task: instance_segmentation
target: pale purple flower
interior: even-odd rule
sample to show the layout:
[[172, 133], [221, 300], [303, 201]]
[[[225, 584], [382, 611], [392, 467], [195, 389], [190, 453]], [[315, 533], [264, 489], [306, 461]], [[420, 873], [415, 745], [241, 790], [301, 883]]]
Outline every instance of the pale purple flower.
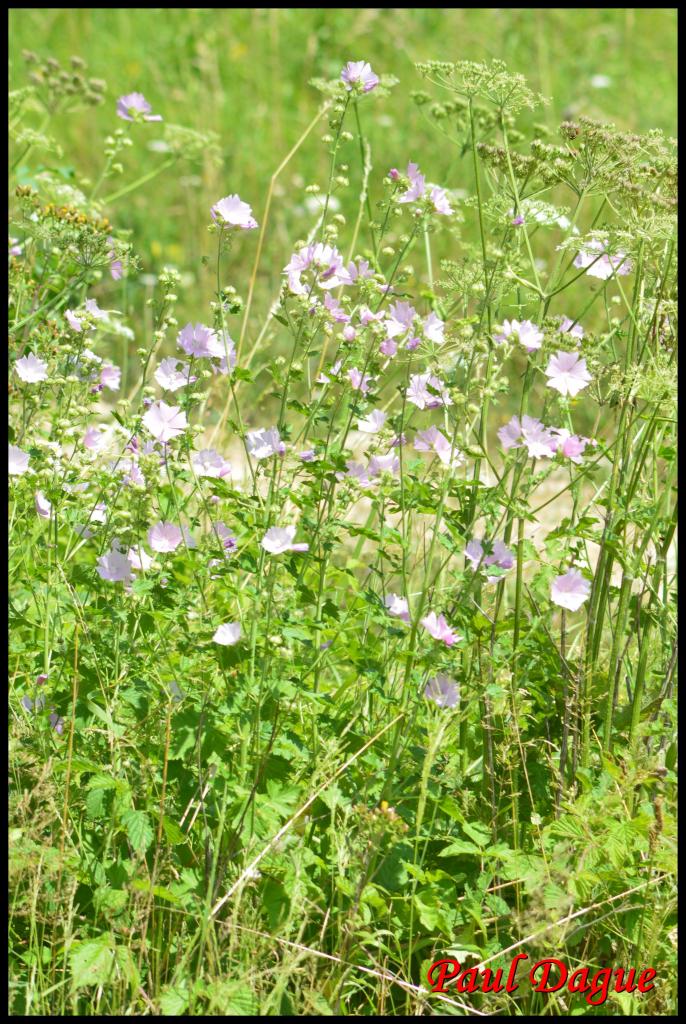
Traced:
[[410, 186], [407, 191], [396, 198], [399, 203], [408, 203], [413, 202], [419, 199], [424, 195], [426, 187], [424, 177], [419, 171], [418, 165], [410, 162], [407, 167], [406, 175], [410, 181]]
[[197, 380], [196, 376], [190, 376], [190, 364], [179, 360], [173, 357], [169, 357], [162, 360], [156, 370], [154, 376], [158, 384], [164, 389], [173, 392]]
[[397, 301], [389, 307], [388, 316], [384, 323], [388, 339], [405, 335], [412, 328], [416, 310], [411, 304], [405, 301]]
[[365, 466], [352, 460], [346, 462], [347, 474], [341, 474], [341, 476], [347, 476], [358, 481], [363, 486], [367, 486], [371, 483], [367, 469]]
[[225, 551], [226, 556], [230, 556], [231, 553], [237, 549], [237, 540], [235, 536], [227, 526], [222, 521], [218, 521], [212, 524], [213, 531], [222, 544]]
[[389, 358], [391, 358], [395, 356], [398, 350], [397, 342], [393, 338], [388, 338], [380, 343], [379, 348], [380, 353]]
[[274, 455], [282, 456], [285, 452], [286, 448], [285, 443], [281, 440], [277, 427], [247, 432], [246, 441], [248, 451], [251, 456], [258, 460], [270, 457]]
[[182, 328], [177, 337], [177, 343], [187, 355], [199, 358], [221, 357], [224, 352], [224, 347], [213, 330], [202, 323], [193, 324], [189, 322]]
[[446, 190], [433, 185], [430, 194], [430, 199], [436, 212], [443, 215], [451, 215], [453, 210], [449, 203]]
[[364, 374], [357, 368], [352, 368], [347, 372], [352, 386], [356, 390], [360, 390], [364, 394], [368, 393], [372, 379], [370, 375]]
[[108, 253], [108, 257], [110, 260], [110, 272], [113, 279], [118, 281], [123, 275], [123, 265], [120, 259], [116, 258], [115, 241], [113, 237], [109, 236], [107, 240], [111, 247]]
[[603, 280], [607, 280], [615, 274], [620, 275], [625, 275], [630, 273], [632, 269], [632, 263], [623, 252], [618, 252], [616, 256], [610, 256], [607, 252], [605, 246], [601, 241], [592, 239], [584, 246], [574, 259], [574, 266], [580, 269], [586, 269], [587, 275]]
[[293, 543], [296, 531], [296, 527], [292, 526], [286, 527], [275, 527], [269, 529], [266, 533], [261, 542], [263, 549], [272, 554], [280, 554], [287, 551], [304, 552], [309, 550], [309, 545], [306, 543]]
[[357, 427], [361, 432], [374, 434], [379, 432], [383, 427], [386, 420], [386, 413], [380, 410], [374, 409], [366, 417], [358, 422]]
[[143, 120], [147, 122], [158, 122], [162, 121], [161, 115], [154, 115], [151, 113], [152, 107], [142, 94], [137, 91], [118, 97], [116, 110], [117, 116], [128, 121]]
[[101, 578], [111, 582], [129, 582], [132, 577], [132, 566], [125, 554], [118, 550], [113, 546], [109, 552], [98, 559], [97, 571]]
[[559, 333], [567, 333], [571, 336], [579, 340], [584, 337], [584, 329], [581, 324], [576, 323], [571, 319], [565, 316], [562, 321], [558, 329]]
[[68, 309], [65, 312], [65, 316], [72, 330], [76, 332], [81, 332], [83, 328], [80, 320], [78, 316], [72, 310]]
[[345, 312], [337, 301], [327, 292], [324, 298], [324, 305], [328, 311], [329, 311], [335, 322], [346, 323], [350, 320], [350, 316]]
[[106, 318], [108, 315], [107, 311], [103, 311], [98, 305], [97, 300], [91, 298], [85, 301], [85, 309], [95, 320]]
[[372, 479], [379, 476], [384, 472], [395, 474], [399, 473], [400, 461], [398, 456], [391, 452], [385, 455], [375, 455], [370, 458], [368, 468], [369, 475]]
[[316, 453], [314, 449], [309, 449], [298, 453], [300, 459], [304, 462], [309, 463], [315, 461], [316, 457]]
[[342, 335], [345, 340], [351, 342], [357, 337], [357, 333], [354, 327], [349, 324], [345, 324], [347, 325], [343, 328]]
[[236, 194], [232, 194], [219, 200], [211, 209], [211, 214], [214, 220], [235, 227], [245, 230], [254, 229], [259, 226], [253, 216], [251, 207]]
[[339, 373], [342, 366], [342, 360], [339, 360], [329, 368], [326, 373], [322, 372], [315, 383], [326, 384], [332, 383], [332, 378], [336, 378]]
[[169, 406], [163, 400], [153, 404], [143, 417], [143, 423], [156, 440], [165, 443], [182, 434], [188, 425], [186, 414], [177, 406]]
[[45, 498], [44, 493], [40, 490], [36, 492], [35, 499], [35, 505], [37, 514], [40, 518], [49, 519], [52, 511], [52, 506], [49, 500]]
[[100, 374], [100, 385], [114, 391], [119, 390], [121, 382], [121, 378], [122, 372], [120, 368], [110, 363], [103, 364]]
[[49, 716], [50, 726], [59, 734], [57, 735], [62, 735], [64, 728], [64, 719], [56, 713], [52, 712]]
[[8, 471], [9, 475], [22, 475], [28, 471], [30, 458], [29, 455], [18, 447], [8, 443]]
[[589, 597], [591, 585], [578, 570], [571, 569], [566, 573], [555, 578], [551, 585], [551, 601], [561, 607], [573, 611], [577, 611]]
[[463, 638], [450, 628], [445, 618], [442, 614], [437, 616], [435, 612], [429, 612], [425, 617], [421, 619], [421, 624], [434, 639], [444, 642], [449, 647]]
[[183, 540], [182, 530], [172, 523], [167, 521], [161, 521], [150, 528], [147, 535], [149, 545], [153, 551], [166, 553], [175, 551]]
[[224, 646], [230, 646], [234, 645], [240, 640], [241, 634], [241, 627], [239, 622], [228, 622], [220, 625], [216, 630], [212, 638], [215, 643]]
[[365, 306], [360, 309], [359, 314], [360, 323], [364, 326], [368, 325], [371, 322], [383, 320], [385, 315], [382, 311], [374, 313], [370, 310], [368, 306]]
[[538, 419], [528, 416], [524, 416], [521, 421], [514, 415], [509, 422], [498, 431], [498, 436], [505, 450], [525, 446], [531, 458], [550, 457], [556, 453], [558, 444], [557, 440], [552, 429], [545, 427]]
[[433, 451], [444, 465], [450, 465], [454, 467], [464, 462], [464, 458], [456, 447], [452, 446], [450, 441], [437, 427], [433, 425], [426, 430], [417, 432], [414, 443], [414, 451]]
[[137, 547], [131, 548], [127, 551], [126, 556], [130, 564], [133, 571], [145, 571], [151, 567], [154, 563], [153, 557], [149, 555], [141, 545]]
[[340, 76], [349, 92], [355, 84], [359, 84], [365, 94], [373, 89], [379, 84], [380, 78], [373, 72], [369, 63], [364, 61], [358, 61], [354, 62], [348, 62], [343, 69]]
[[28, 353], [27, 355], [17, 360], [14, 365], [15, 371], [22, 381], [29, 383], [38, 383], [47, 380], [47, 363], [37, 357], [32, 353]]
[[566, 352], [560, 351], [551, 357], [545, 372], [548, 378], [548, 386], [556, 390], [562, 395], [574, 396], [589, 384], [592, 378], [586, 367], [586, 360], [582, 358], [575, 352]]
[[[490, 544], [491, 554], [485, 554], [483, 543], [474, 537], [465, 547], [465, 556], [471, 563], [472, 569], [476, 571], [479, 567], [495, 566], [501, 569], [507, 570], [513, 567], [515, 560], [514, 552], [502, 541], [496, 540]], [[489, 582], [499, 581], [500, 576], [486, 576]]]
[[218, 372], [222, 374], [227, 374], [235, 367], [237, 359], [234, 342], [230, 337], [227, 332], [220, 332], [217, 336], [217, 342], [216, 347], [221, 353]]
[[430, 373], [411, 376], [406, 395], [408, 401], [420, 409], [429, 408], [435, 408], [441, 406], [448, 406], [453, 404], [443, 382], [438, 378]]
[[201, 476], [215, 478], [222, 478], [231, 472], [231, 464], [227, 461], [214, 449], [204, 449], [194, 453], [191, 460], [193, 468], [197, 476]]
[[410, 621], [409, 605], [407, 599], [393, 593], [389, 593], [385, 598], [384, 602], [389, 614], [394, 617], [400, 618], [403, 621], [409, 623]]
[[589, 442], [588, 438], [572, 435], [569, 431], [564, 428], [558, 428], [553, 430], [558, 445], [557, 449], [558, 453], [568, 458], [576, 464], [581, 464], [583, 460], [582, 457], [586, 447]]
[[423, 321], [423, 332], [426, 338], [436, 344], [443, 344], [445, 339], [444, 336], [445, 323], [437, 316], [435, 312], [431, 312]]
[[428, 680], [425, 689], [424, 694], [426, 698], [432, 700], [438, 707], [455, 707], [459, 702], [459, 687], [456, 681], [441, 672], [434, 677]]
[[532, 321], [526, 320], [520, 323], [517, 319], [511, 321], [505, 320], [499, 333], [494, 336], [495, 342], [499, 344], [514, 336], [530, 352], [541, 348], [544, 335]]

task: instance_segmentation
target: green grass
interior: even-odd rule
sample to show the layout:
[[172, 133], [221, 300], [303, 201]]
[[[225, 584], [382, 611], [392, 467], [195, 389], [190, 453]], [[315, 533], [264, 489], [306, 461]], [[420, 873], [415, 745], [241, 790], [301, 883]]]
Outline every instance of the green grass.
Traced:
[[[251, 203], [259, 220], [270, 177], [316, 113], [321, 97], [307, 84], [313, 77], [336, 78], [345, 60], [368, 59], [377, 71], [399, 78], [392, 103], [369, 103], [364, 112], [375, 175], [419, 157], [429, 178], [451, 188], [472, 187], [471, 170], [413, 103], [410, 93], [423, 88], [414, 61], [503, 58], [511, 70], [525, 74], [531, 87], [552, 99], [543, 116], [552, 129], [565, 117], [584, 114], [614, 121], [620, 128], [641, 131], [657, 128], [676, 134], [676, 11], [636, 9], [514, 10], [509, 9], [271, 10], [36, 9], [12, 12], [10, 23], [11, 85], [25, 83], [22, 48], [63, 61], [73, 54], [86, 58], [91, 74], [108, 80], [108, 100], [102, 107], [56, 119], [55, 132], [62, 140], [68, 163], [96, 177], [104, 160], [96, 142], [115, 127], [114, 102], [120, 94], [141, 90], [167, 121], [219, 134], [222, 164], [175, 172], [113, 205], [110, 215], [117, 227], [131, 228], [146, 271], [154, 273], [165, 261], [195, 275], [204, 290], [181, 302], [179, 316], [195, 316], [199, 302], [207, 300], [213, 286], [199, 259], [212, 250], [205, 228], [209, 206], [220, 196], [236, 191]], [[328, 157], [318, 138], [326, 128], [322, 124], [313, 133], [277, 182], [269, 237], [257, 288], [272, 292], [293, 242], [308, 231], [312, 218], [302, 211], [303, 185], [325, 180]], [[142, 132], [127, 159], [126, 181], [149, 169], [151, 160]], [[244, 267], [233, 267], [239, 291], [247, 285], [251, 256]], [[591, 78], [603, 74], [611, 80], [607, 88], [592, 88]], [[342, 199], [345, 214], [356, 209], [352, 189], [348, 203]]]

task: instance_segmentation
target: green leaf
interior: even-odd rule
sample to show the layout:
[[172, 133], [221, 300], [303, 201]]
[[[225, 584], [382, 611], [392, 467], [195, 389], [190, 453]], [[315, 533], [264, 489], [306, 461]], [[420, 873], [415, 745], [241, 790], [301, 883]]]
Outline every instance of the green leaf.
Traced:
[[145, 812], [136, 810], [128, 810], [122, 816], [122, 822], [126, 828], [129, 840], [135, 851], [139, 854], [145, 853], [153, 841], [154, 835], [150, 820], [148, 816]]

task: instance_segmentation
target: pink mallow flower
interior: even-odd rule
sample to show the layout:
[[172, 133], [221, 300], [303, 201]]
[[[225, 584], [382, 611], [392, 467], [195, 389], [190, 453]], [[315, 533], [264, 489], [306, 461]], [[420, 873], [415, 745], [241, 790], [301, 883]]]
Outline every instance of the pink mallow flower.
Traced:
[[[485, 554], [484, 543], [474, 537], [465, 547], [465, 556], [471, 563], [471, 567], [475, 571], [482, 566], [486, 567], [492, 565], [502, 569], [507, 570], [513, 567], [515, 560], [514, 552], [506, 546], [504, 542], [497, 540], [491, 543], [491, 554]], [[499, 580], [500, 576], [486, 576], [490, 583]]]
[[420, 409], [429, 408], [435, 408], [441, 406], [448, 406], [453, 404], [443, 382], [438, 378], [430, 373], [411, 376], [406, 395], [408, 401]]
[[29, 455], [18, 447], [8, 443], [8, 474], [15, 476], [22, 475], [29, 470], [29, 463], [30, 459]]
[[450, 628], [445, 618], [442, 614], [437, 616], [435, 612], [431, 612], [421, 620], [421, 624], [434, 639], [444, 642], [449, 647], [463, 638]]
[[173, 357], [169, 357], [162, 360], [156, 370], [154, 376], [158, 384], [165, 390], [173, 392], [198, 379], [189, 375], [190, 368], [190, 364], [179, 360]]
[[145, 98], [142, 93], [134, 92], [118, 97], [116, 110], [117, 116], [125, 120], [130, 121], [142, 120], [148, 122], [162, 122], [162, 115], [153, 115], [151, 105]]
[[217, 222], [244, 230], [256, 229], [258, 225], [252, 214], [252, 209], [248, 204], [241, 200], [237, 194], [232, 194], [221, 199], [211, 207], [212, 218]]
[[559, 333], [567, 333], [573, 338], [577, 339], [577, 344], [584, 336], [584, 329], [582, 325], [574, 322], [573, 320], [565, 316], [560, 324], [558, 328]]
[[505, 320], [499, 333], [493, 336], [496, 343], [501, 344], [506, 340], [514, 336], [523, 346], [529, 352], [540, 349], [544, 336], [532, 321], [526, 320], [520, 323], [517, 319], [511, 321]]
[[214, 449], [204, 449], [194, 453], [191, 459], [193, 468], [197, 476], [201, 476], [213, 478], [222, 478], [231, 472], [231, 464], [227, 461]]
[[434, 452], [445, 466], [455, 467], [464, 462], [464, 458], [456, 447], [452, 446], [450, 441], [437, 427], [433, 425], [426, 430], [417, 432], [413, 447], [417, 451]]
[[120, 368], [110, 363], [103, 364], [100, 374], [100, 385], [114, 391], [119, 390], [121, 382], [121, 378], [122, 372]]
[[296, 531], [296, 527], [291, 526], [287, 527], [272, 527], [266, 533], [261, 542], [263, 549], [272, 554], [280, 554], [287, 551], [300, 552], [304, 552], [309, 550], [309, 545], [306, 543], [293, 543]]
[[587, 275], [603, 280], [607, 280], [615, 274], [622, 276], [630, 273], [633, 265], [624, 252], [619, 252], [614, 256], [610, 256], [607, 252], [605, 246], [600, 240], [591, 239], [574, 258], [574, 266], [580, 269], [586, 269]]
[[78, 316], [72, 310], [68, 309], [65, 312], [65, 317], [67, 320], [71, 329], [78, 333], [82, 332], [82, 325], [80, 320]]
[[352, 368], [347, 372], [352, 386], [356, 390], [360, 390], [362, 394], [368, 393], [372, 379], [371, 375], [364, 374], [357, 368]]
[[276, 455], [282, 456], [286, 450], [285, 444], [281, 439], [277, 428], [273, 427], [268, 429], [262, 429], [250, 432], [246, 436], [246, 443], [249, 454], [254, 458], [259, 460]]
[[127, 556], [113, 546], [111, 550], [106, 554], [98, 558], [97, 571], [102, 579], [111, 582], [129, 582], [132, 577], [132, 566]]
[[563, 396], [574, 396], [589, 384], [593, 376], [587, 371], [586, 361], [575, 352], [558, 351], [555, 355], [551, 356], [544, 374], [548, 377], [548, 386], [556, 390]]
[[355, 85], [359, 85], [364, 93], [371, 92], [379, 83], [380, 79], [373, 71], [369, 63], [362, 61], [353, 61], [346, 64], [341, 72], [341, 79], [344, 83], [347, 90], [351, 91]]
[[202, 323], [193, 324], [189, 322], [182, 328], [177, 337], [177, 343], [188, 356], [193, 356], [197, 358], [209, 358], [213, 357], [220, 358], [224, 353], [224, 347], [213, 330]]
[[224, 646], [230, 646], [234, 645], [240, 640], [241, 634], [241, 628], [240, 623], [234, 622], [228, 622], [220, 625], [215, 632], [212, 638], [215, 643]]
[[147, 535], [149, 545], [153, 551], [163, 553], [174, 552], [183, 541], [183, 534], [180, 528], [168, 521], [161, 521], [150, 528]]
[[386, 420], [386, 413], [380, 410], [374, 409], [366, 417], [358, 422], [357, 429], [362, 432], [373, 434], [378, 433], [383, 427]]
[[410, 162], [407, 167], [406, 175], [410, 182], [410, 186], [406, 191], [396, 198], [399, 203], [411, 203], [423, 197], [426, 187], [424, 176], [420, 172], [417, 164]]
[[509, 422], [498, 430], [498, 436], [505, 450], [515, 448], [526, 447], [529, 455], [533, 458], [542, 458], [551, 457], [557, 452], [558, 442], [552, 429], [544, 426], [539, 419], [528, 416], [523, 416], [520, 423], [518, 416], [513, 416]]
[[436, 212], [443, 215], [451, 215], [453, 210], [449, 203], [446, 190], [433, 185], [430, 194], [430, 199]]
[[188, 425], [186, 415], [178, 406], [169, 406], [163, 400], [153, 404], [143, 417], [143, 423], [156, 440], [165, 443], [182, 434]]
[[52, 508], [50, 501], [46, 499], [42, 491], [37, 491], [35, 497], [35, 505], [37, 514], [40, 518], [49, 519], [51, 514]]
[[32, 353], [28, 353], [27, 355], [17, 360], [14, 365], [15, 370], [20, 379], [26, 383], [38, 383], [47, 380], [47, 363], [37, 357]]
[[407, 599], [393, 593], [389, 593], [385, 598], [384, 602], [389, 614], [400, 619], [405, 622], [410, 623], [409, 605]]
[[558, 447], [556, 451], [576, 464], [581, 464], [584, 451], [589, 442], [588, 438], [571, 435], [569, 431], [564, 428], [555, 428], [553, 432], [557, 440]]
[[552, 602], [563, 608], [573, 611], [577, 611], [589, 597], [591, 585], [578, 570], [572, 569], [566, 573], [555, 578], [551, 585], [551, 598]]
[[425, 689], [424, 694], [426, 698], [432, 700], [438, 707], [455, 707], [459, 701], [459, 687], [456, 681], [441, 672], [434, 677], [428, 680]]

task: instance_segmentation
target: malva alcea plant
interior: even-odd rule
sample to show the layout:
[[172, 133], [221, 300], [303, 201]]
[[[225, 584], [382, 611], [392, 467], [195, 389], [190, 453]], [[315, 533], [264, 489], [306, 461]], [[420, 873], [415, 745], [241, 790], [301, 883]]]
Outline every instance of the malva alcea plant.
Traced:
[[[650, 994], [610, 991], [605, 1012], [670, 1012], [674, 995], [675, 541], [676, 517], [676, 183], [673, 145], [656, 132], [638, 137], [582, 117], [552, 131], [530, 120], [541, 99], [499, 63], [420, 64], [428, 89], [413, 98], [455, 150], [455, 180], [433, 182], [430, 154], [395, 153], [397, 166], [375, 173], [364, 124], [368, 104], [387, 102], [396, 82], [353, 60], [334, 82], [320, 82], [329, 177], [306, 191], [318, 200], [309, 233], [283, 252], [281, 286], [258, 319], [256, 282], [270, 207], [230, 190], [208, 208], [206, 270], [214, 298], [184, 325], [175, 316], [183, 275], [163, 268], [143, 324], [127, 317], [141, 262], [126, 227], [126, 197], [178, 162], [211, 152], [217, 141], [172, 125], [137, 91], [118, 97], [99, 181], [67, 181], [46, 168], [25, 173], [12, 198], [9, 267], [9, 465], [11, 788], [11, 995], [14, 1013], [432, 1013], [426, 967], [452, 950], [474, 967], [516, 947], [590, 968], [650, 964], [661, 981]], [[57, 144], [46, 135], [53, 112], [103, 100], [104, 85], [28, 54], [32, 82], [10, 96], [16, 162]], [[543, 995], [524, 985], [515, 993], [456, 989], [440, 1003], [459, 1013], [569, 1013], [587, 1005], [567, 990]], [[126, 184], [126, 151], [151, 133], [172, 156]], [[247, 302], [236, 290], [243, 266], [253, 262]]]

